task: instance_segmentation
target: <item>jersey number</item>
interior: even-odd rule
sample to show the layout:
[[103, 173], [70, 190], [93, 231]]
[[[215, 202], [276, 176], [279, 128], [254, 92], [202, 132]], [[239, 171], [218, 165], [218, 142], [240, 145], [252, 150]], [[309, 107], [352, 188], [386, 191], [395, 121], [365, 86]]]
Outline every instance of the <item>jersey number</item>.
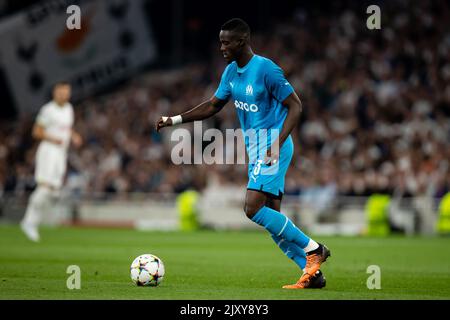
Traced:
[[257, 160], [255, 167], [253, 171], [253, 173], [255, 176], [259, 175], [261, 168], [261, 166], [263, 162], [262, 160]]

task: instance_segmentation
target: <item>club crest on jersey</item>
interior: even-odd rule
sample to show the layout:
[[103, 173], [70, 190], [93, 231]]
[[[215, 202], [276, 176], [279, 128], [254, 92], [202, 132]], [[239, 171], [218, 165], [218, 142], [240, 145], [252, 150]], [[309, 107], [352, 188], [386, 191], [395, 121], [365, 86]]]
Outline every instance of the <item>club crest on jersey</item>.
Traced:
[[253, 88], [251, 84], [247, 84], [249, 85], [246, 87], [246, 95], [254, 96], [253, 95]]

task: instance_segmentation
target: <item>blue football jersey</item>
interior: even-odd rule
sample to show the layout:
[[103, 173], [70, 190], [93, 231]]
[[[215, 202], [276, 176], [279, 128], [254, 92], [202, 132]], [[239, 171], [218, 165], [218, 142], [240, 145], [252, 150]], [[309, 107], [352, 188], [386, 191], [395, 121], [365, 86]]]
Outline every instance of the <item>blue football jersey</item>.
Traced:
[[[290, 84], [286, 79], [281, 68], [269, 59], [258, 55], [254, 55], [244, 68], [239, 68], [235, 61], [229, 64], [223, 72], [220, 84], [215, 93], [216, 97], [221, 100], [232, 100], [236, 110], [242, 129], [245, 134], [248, 130], [253, 129], [257, 132], [263, 129], [268, 130], [265, 148], [270, 146], [274, 139], [281, 131], [282, 127], [287, 115], [287, 108], [281, 104], [294, 90]], [[245, 142], [249, 155], [256, 151], [254, 148], [261, 149], [259, 141], [253, 148], [253, 144], [249, 145], [249, 141], [246, 135]]]

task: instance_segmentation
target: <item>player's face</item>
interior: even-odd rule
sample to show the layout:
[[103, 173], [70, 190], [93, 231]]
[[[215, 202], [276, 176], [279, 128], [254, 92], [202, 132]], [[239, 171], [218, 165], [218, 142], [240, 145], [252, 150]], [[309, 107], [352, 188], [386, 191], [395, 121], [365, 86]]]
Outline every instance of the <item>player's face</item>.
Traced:
[[70, 100], [71, 92], [71, 86], [69, 85], [58, 85], [54, 88], [53, 92], [53, 96], [54, 102], [55, 100], [57, 104], [62, 105], [69, 101]]
[[225, 60], [229, 63], [235, 60], [242, 50], [243, 46], [243, 40], [236, 34], [230, 31], [226, 30], [221, 30], [219, 36], [220, 41], [221, 45], [220, 49]]

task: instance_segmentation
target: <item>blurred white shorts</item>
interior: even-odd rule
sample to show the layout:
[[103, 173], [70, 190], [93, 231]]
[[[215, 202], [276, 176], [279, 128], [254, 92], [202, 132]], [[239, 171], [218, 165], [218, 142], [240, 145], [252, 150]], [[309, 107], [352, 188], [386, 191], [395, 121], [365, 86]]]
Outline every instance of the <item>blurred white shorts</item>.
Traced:
[[41, 183], [49, 185], [56, 189], [61, 188], [64, 180], [66, 170], [67, 162], [67, 154], [66, 150], [58, 146], [55, 146], [48, 143], [42, 142], [37, 149], [36, 157], [35, 178], [37, 184]]

